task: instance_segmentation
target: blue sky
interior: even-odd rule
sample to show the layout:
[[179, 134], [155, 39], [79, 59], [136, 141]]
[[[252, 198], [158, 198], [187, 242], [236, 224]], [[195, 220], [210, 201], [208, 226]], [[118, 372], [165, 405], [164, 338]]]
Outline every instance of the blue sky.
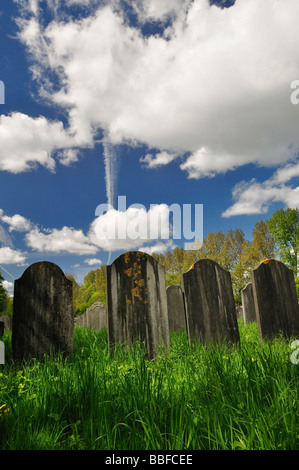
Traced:
[[[163, 239], [171, 205], [203, 204], [203, 236], [212, 231], [242, 228], [249, 240], [256, 221], [268, 218], [279, 207], [297, 207], [299, 203], [298, 176], [299, 110], [291, 96], [299, 97], [299, 68], [298, 55], [299, 33], [297, 22], [299, 7], [298, 0], [246, 0], [226, 1], [184, 0], [14, 0], [0, 4], [0, 80], [5, 84], [5, 103], [0, 105], [0, 264], [6, 287], [12, 292], [14, 278], [20, 277], [28, 265], [41, 260], [56, 262], [65, 272], [74, 274], [78, 282], [92, 269], [111, 261], [121, 253], [130, 249], [140, 249], [149, 252], [182, 246], [186, 240]], [[140, 223], [148, 221], [152, 204], [161, 218], [160, 239], [99, 240], [99, 229], [117, 222], [127, 224], [139, 218]], [[132, 213], [118, 210], [116, 198], [121, 195], [127, 197], [127, 208], [135, 202], [145, 207]], [[95, 214], [97, 205], [112, 201], [115, 207], [99, 218]]]

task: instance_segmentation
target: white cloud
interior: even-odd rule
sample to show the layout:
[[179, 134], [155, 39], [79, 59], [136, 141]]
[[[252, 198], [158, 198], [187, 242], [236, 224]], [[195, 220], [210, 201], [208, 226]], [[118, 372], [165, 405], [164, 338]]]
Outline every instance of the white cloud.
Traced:
[[7, 291], [9, 295], [13, 294], [14, 288], [14, 284], [12, 282], [4, 280], [3, 282], [2, 280], [2, 284], [5, 290]]
[[149, 153], [145, 155], [145, 157], [140, 157], [140, 162], [144, 163], [147, 167], [151, 169], [160, 167], [168, 164], [177, 158], [178, 158], [179, 154], [175, 153], [169, 153], [165, 151], [161, 151], [163, 152], [159, 152], [154, 156]]
[[[13, 248], [13, 243], [11, 237], [7, 231], [4, 227], [0, 226], [0, 242], [3, 246], [7, 246], [11, 248]], [[1, 214], [1, 208], [0, 210], [0, 216]]]
[[52, 154], [56, 149], [70, 147], [76, 143], [73, 137], [63, 128], [63, 123], [56, 121], [49, 121], [43, 116], [33, 118], [22, 113], [16, 112], [7, 116], [3, 115], [0, 116], [0, 139], [1, 143], [0, 152], [0, 169], [14, 173], [18, 173], [29, 170], [39, 164], [53, 171], [56, 164]]
[[29, 220], [22, 216], [18, 214], [16, 214], [12, 216], [3, 215], [3, 211], [1, 211], [0, 214], [0, 219], [4, 222], [9, 225], [9, 232], [15, 231], [20, 232], [26, 232], [30, 230], [32, 226], [31, 222]]
[[173, 241], [174, 240], [169, 240], [169, 241], [162, 243], [164, 242], [157, 243], [151, 246], [144, 246], [139, 248], [138, 251], [142, 251], [151, 255], [154, 253], [163, 253], [168, 250], [173, 250], [176, 246]]
[[19, 250], [13, 250], [12, 248], [8, 247], [4, 247], [0, 248], [0, 264], [14, 265], [15, 264], [20, 265], [24, 265], [26, 258]]
[[95, 265], [99, 266], [103, 263], [102, 262], [100, 259], [94, 258], [90, 258], [92, 259], [86, 259], [85, 262], [87, 264], [90, 266], [94, 266]]
[[163, 21], [170, 16], [175, 16], [179, 14], [186, 9], [187, 5], [190, 4], [189, 0], [134, 0], [130, 3], [135, 10], [138, 16], [139, 21], [143, 22], [150, 21]]
[[92, 223], [90, 228], [89, 237], [92, 242], [101, 248], [107, 251], [129, 250], [134, 249], [161, 239], [169, 239], [171, 235], [171, 229], [169, 221], [169, 207], [164, 204], [151, 207], [148, 211], [143, 207], [135, 208], [131, 206], [124, 212], [111, 209], [104, 214], [97, 217]]
[[60, 152], [59, 151], [58, 157], [59, 163], [65, 166], [68, 166], [78, 161], [78, 150], [76, 149], [67, 149]]
[[299, 207], [299, 186], [293, 187], [289, 184], [291, 179], [299, 176], [299, 163], [289, 164], [277, 170], [271, 178], [263, 182], [259, 182], [254, 179], [248, 182], [244, 181], [237, 184], [233, 189], [232, 193], [234, 204], [221, 214], [224, 217], [229, 217], [237, 215], [248, 215], [266, 213], [271, 205], [276, 202], [283, 202], [287, 207], [294, 208]]
[[[298, 108], [290, 103], [290, 83], [299, 76], [298, 52], [299, 32], [297, 21], [299, 14], [299, 0], [238, 0], [233, 7], [226, 9], [210, 6], [207, 0], [187, 0], [182, 3], [177, 0], [137, 0], [133, 2], [141, 21], [173, 18], [164, 36], [143, 37], [141, 29], [129, 25], [124, 10], [113, 8], [117, 2], [107, 2], [88, 17], [77, 20], [60, 21], [56, 18], [44, 28], [38, 14], [20, 22], [20, 38], [27, 47], [33, 61], [34, 76], [40, 80], [42, 94], [53, 103], [65, 107], [69, 115], [69, 123], [78, 141], [92, 144], [95, 129], [102, 128], [112, 144], [141, 142], [161, 152], [189, 154], [186, 162], [181, 167], [191, 179], [216, 175], [249, 163], [268, 166], [281, 164], [294, 157], [299, 149]], [[53, 169], [54, 164], [49, 151], [33, 159]], [[48, 71], [57, 73], [61, 84], [60, 91], [51, 87]], [[148, 163], [157, 164], [163, 160], [148, 158]], [[27, 167], [28, 155], [25, 163], [21, 161], [19, 168]]]
[[81, 255], [94, 254], [98, 251], [98, 247], [94, 246], [82, 230], [77, 230], [71, 227], [64, 227], [60, 230], [55, 228], [53, 229], [48, 229], [44, 232], [42, 232], [37, 228], [29, 232], [25, 237], [26, 244], [29, 247], [40, 252], [53, 252], [57, 253], [64, 252]]

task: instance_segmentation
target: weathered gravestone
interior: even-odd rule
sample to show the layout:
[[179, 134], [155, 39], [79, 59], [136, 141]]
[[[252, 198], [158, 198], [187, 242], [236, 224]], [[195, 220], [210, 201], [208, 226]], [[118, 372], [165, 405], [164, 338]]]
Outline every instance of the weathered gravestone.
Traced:
[[251, 282], [246, 285], [246, 286], [241, 292], [243, 311], [243, 316], [244, 324], [246, 325], [247, 323], [256, 321], [256, 316], [254, 300], [252, 283]]
[[96, 302], [88, 308], [84, 314], [76, 317], [75, 320], [75, 325], [98, 330], [102, 329], [107, 328], [108, 324], [107, 311], [107, 307], [101, 302]]
[[190, 270], [182, 275], [183, 287], [185, 299], [187, 326], [187, 330], [190, 343], [200, 341], [204, 343], [211, 343], [215, 344], [221, 342], [234, 343], [238, 344], [240, 340], [230, 273], [222, 268], [218, 263], [208, 259], [203, 259], [196, 262]]
[[272, 338], [280, 332], [287, 338], [299, 335], [299, 309], [294, 277], [293, 271], [287, 267], [281, 262], [273, 259], [262, 261], [251, 273], [256, 314], [260, 337], [262, 338]]
[[1, 340], [0, 343], [0, 365], [4, 365], [5, 363], [5, 346], [3, 342]]
[[169, 347], [169, 331], [164, 267], [148, 254], [138, 251], [132, 251], [124, 254], [117, 258], [107, 269], [107, 295], [108, 317], [108, 339], [110, 351], [117, 342], [130, 346], [134, 341], [144, 342], [147, 358], [155, 358], [160, 346]]
[[186, 329], [186, 322], [185, 311], [184, 298], [182, 290], [179, 285], [171, 285], [166, 288], [169, 325], [170, 330]]
[[4, 325], [5, 327], [4, 323], [5, 322], [0, 321], [0, 339], [4, 334]]
[[14, 359], [20, 361], [47, 354], [60, 352], [66, 355], [73, 353], [73, 328], [74, 324], [73, 315], [72, 290], [72, 282], [66, 278], [61, 269], [55, 264], [48, 262], [38, 262], [28, 267], [20, 278], [15, 281], [14, 290], [12, 333], [12, 351]]
[[237, 318], [243, 318], [243, 307], [241, 306], [236, 306], [236, 314]]
[[10, 330], [11, 328], [11, 320], [9, 316], [7, 315], [4, 315], [0, 316], [0, 322], [3, 322], [4, 324], [4, 329], [6, 330]]

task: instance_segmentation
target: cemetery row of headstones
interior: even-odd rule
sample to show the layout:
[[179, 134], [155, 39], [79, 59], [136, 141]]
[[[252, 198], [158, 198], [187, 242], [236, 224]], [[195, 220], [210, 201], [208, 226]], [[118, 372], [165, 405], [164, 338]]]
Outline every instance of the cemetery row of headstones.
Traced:
[[105, 304], [101, 302], [96, 302], [87, 309], [84, 314], [76, 316], [74, 320], [74, 325], [92, 329], [100, 330], [108, 327], [108, 323], [107, 312], [107, 308]]
[[[109, 350], [113, 350], [115, 345], [120, 343], [130, 346], [135, 340], [144, 342], [147, 358], [155, 358], [160, 347], [169, 348], [169, 329], [186, 328], [190, 344], [196, 342], [211, 343], [226, 342], [239, 345], [240, 339], [230, 273], [219, 266], [216, 262], [206, 259], [197, 261], [182, 277], [182, 289], [178, 286], [165, 287], [165, 268], [148, 254], [138, 251], [132, 251], [119, 256], [107, 269], [107, 307], [100, 303], [94, 304], [82, 317], [75, 320], [75, 325], [99, 329], [107, 327]], [[49, 262], [40, 262], [32, 265], [26, 269], [21, 278], [15, 281], [12, 329], [12, 350], [14, 360], [20, 360], [60, 351], [69, 356], [73, 351], [73, 334], [74, 322], [72, 300], [72, 282], [67, 279], [59, 267]], [[268, 260], [261, 263], [252, 273], [252, 282], [242, 292], [244, 322], [257, 321], [261, 339], [272, 337], [282, 331], [286, 337], [299, 336], [299, 310], [293, 272], [280, 262], [275, 260]]]

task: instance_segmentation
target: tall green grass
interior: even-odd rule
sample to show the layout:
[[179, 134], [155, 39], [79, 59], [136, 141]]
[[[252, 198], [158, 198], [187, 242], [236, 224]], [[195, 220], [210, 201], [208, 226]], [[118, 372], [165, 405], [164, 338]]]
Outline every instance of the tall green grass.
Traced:
[[171, 332], [171, 346], [168, 352], [162, 354], [154, 361], [147, 361], [141, 344], [134, 345], [128, 352], [118, 346], [113, 356], [109, 355], [106, 331], [92, 331], [81, 328], [74, 328], [74, 356], [66, 361], [63, 357], [45, 357], [43, 361], [32, 360], [21, 367], [11, 361], [11, 337], [9, 333], [5, 333], [6, 364], [0, 367], [0, 449], [39, 449], [166, 450], [283, 449], [298, 450], [299, 433], [298, 420], [299, 416], [298, 393], [299, 365], [292, 364], [290, 342], [280, 337], [268, 342], [260, 343], [256, 323], [246, 326], [240, 321], [241, 348], [222, 345], [207, 347], [199, 345], [189, 347], [185, 332]]

